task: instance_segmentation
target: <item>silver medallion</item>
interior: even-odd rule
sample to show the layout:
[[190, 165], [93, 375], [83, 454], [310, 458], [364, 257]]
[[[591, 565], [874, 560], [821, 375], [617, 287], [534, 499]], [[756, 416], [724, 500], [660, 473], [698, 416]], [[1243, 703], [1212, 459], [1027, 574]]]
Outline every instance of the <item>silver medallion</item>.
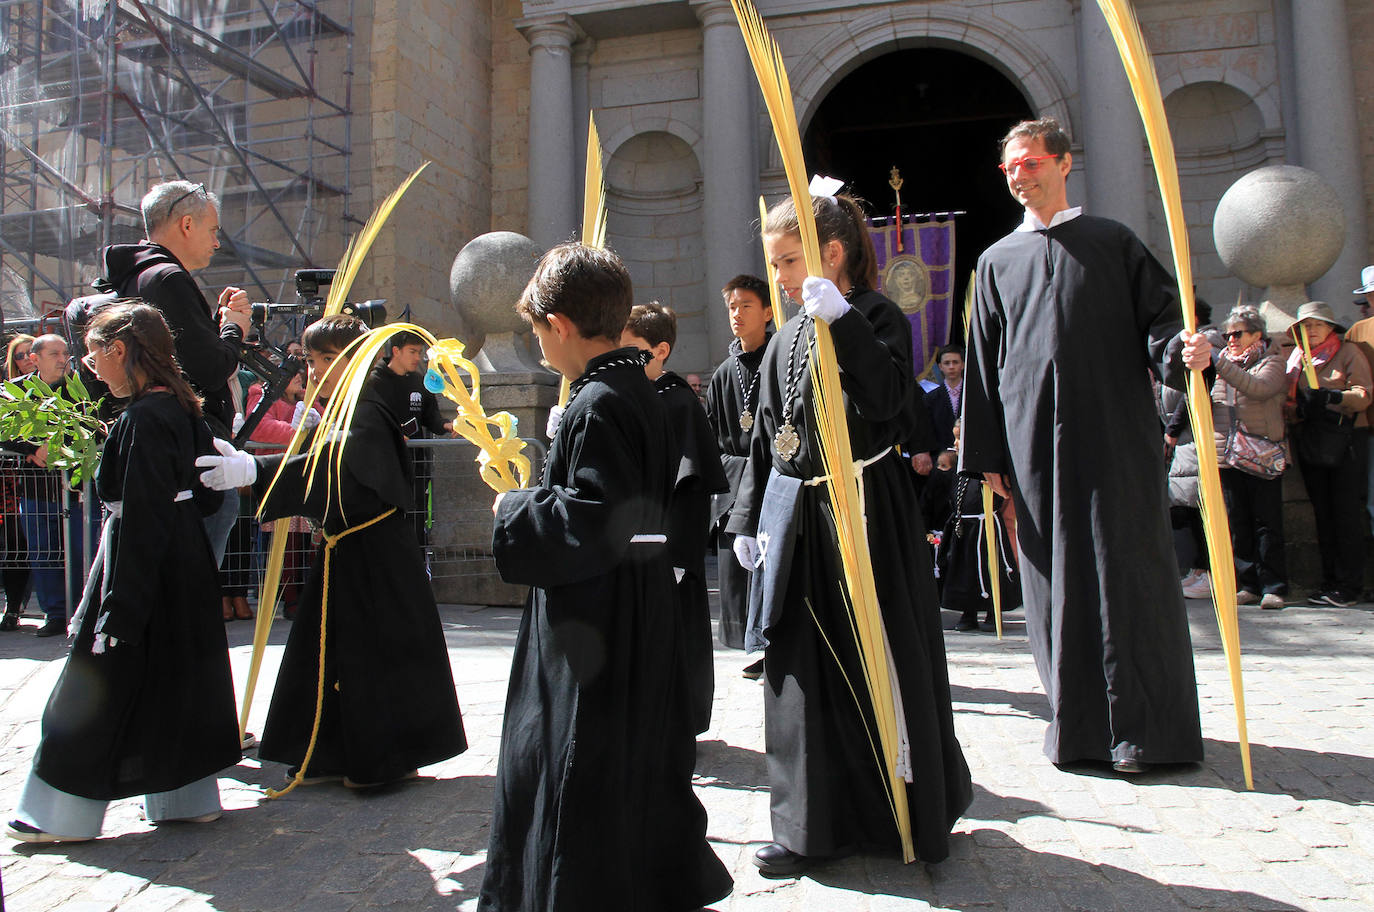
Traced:
[[741, 411], [739, 418], [739, 425], [741, 429], [747, 432], [751, 431], [754, 425], [755, 421], [751, 411], [747, 408]]
[[801, 441], [794, 428], [789, 422], [780, 427], [773, 440], [774, 449], [777, 455], [785, 461], [791, 461], [796, 455], [799, 450]]

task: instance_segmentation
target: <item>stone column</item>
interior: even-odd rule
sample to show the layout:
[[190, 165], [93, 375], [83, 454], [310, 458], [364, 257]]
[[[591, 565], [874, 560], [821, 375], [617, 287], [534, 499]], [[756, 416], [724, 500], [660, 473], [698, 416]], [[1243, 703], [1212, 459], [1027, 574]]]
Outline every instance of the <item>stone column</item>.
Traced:
[[584, 193], [586, 158], [589, 119], [591, 110], [589, 81], [590, 57], [596, 42], [588, 37], [578, 41], [572, 47], [572, 85], [575, 156], [575, 177], [577, 186], [575, 212], [580, 214], [585, 204]]
[[692, 4], [703, 31], [702, 96], [703, 111], [704, 239], [706, 270], [706, 310], [708, 333], [708, 355], [713, 363], [725, 359], [731, 338], [727, 315], [716, 290], [740, 272], [761, 275], [762, 255], [753, 225], [758, 219], [758, 165], [755, 138], [754, 99], [757, 93], [756, 82], [731, 4], [725, 0], [706, 0]]
[[[1077, 4], [1079, 93], [1081, 101], [1077, 140], [1083, 147], [1086, 191], [1085, 212], [1115, 219], [1126, 225], [1142, 239], [1147, 239], [1147, 159], [1140, 117], [1117, 49], [1098, 3], [1086, 0]], [[1070, 201], [1076, 196], [1070, 189]]]
[[531, 77], [528, 207], [530, 237], [542, 248], [547, 249], [572, 237], [578, 227], [576, 204], [580, 177], [576, 172], [574, 101], [571, 48], [577, 33], [572, 20], [565, 14], [523, 20], [519, 27], [530, 43]]
[[1352, 317], [1350, 289], [1357, 286], [1361, 268], [1366, 265], [1368, 240], [1364, 187], [1360, 163], [1359, 134], [1346, 3], [1341, 0], [1304, 0], [1292, 17], [1297, 122], [1286, 127], [1300, 136], [1301, 160], [1296, 163], [1318, 173], [1336, 190], [1343, 203], [1346, 231], [1343, 251], [1329, 271], [1309, 287], [1313, 299], [1328, 301], [1339, 316]]

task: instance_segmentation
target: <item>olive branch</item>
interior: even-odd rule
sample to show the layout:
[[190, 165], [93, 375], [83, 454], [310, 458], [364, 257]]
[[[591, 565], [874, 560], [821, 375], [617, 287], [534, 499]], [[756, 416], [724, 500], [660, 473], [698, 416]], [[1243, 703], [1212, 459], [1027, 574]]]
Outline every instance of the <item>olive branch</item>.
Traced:
[[20, 383], [5, 381], [0, 387], [0, 440], [20, 440], [47, 447], [47, 468], [68, 471], [71, 485], [75, 488], [92, 476], [99, 459], [101, 442], [107, 430], [106, 426], [97, 416], [103, 400], [93, 400], [78, 375], [71, 374], [57, 391], [35, 374]]

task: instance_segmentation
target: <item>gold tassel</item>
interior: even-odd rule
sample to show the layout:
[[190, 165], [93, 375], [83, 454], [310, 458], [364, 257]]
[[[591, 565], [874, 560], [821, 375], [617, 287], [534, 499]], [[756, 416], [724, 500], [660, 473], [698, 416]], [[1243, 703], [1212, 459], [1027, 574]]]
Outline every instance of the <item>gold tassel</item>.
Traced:
[[[1216, 448], [1208, 444], [1215, 440], [1211, 398], [1200, 370], [1189, 370], [1188, 401], [1199, 464], [1200, 503], [1211, 564], [1213, 599], [1232, 688], [1245, 783], [1252, 790], [1253, 782], [1246, 718], [1236, 598], [1235, 570], [1227, 514], [1220, 484]], [[1187, 225], [1184, 217], [1175, 155], [1158, 79], [1135, 14], [1127, 0], [1098, 0], [1118, 47], [1141, 115], [1156, 171], [1172, 245], [1185, 327], [1191, 334], [1197, 327]]]
[[[906, 862], [916, 860], [904, 779], [897, 774], [898, 728], [886, 647], [861, 504], [861, 478], [854, 465], [835, 353], [828, 325], [815, 320], [816, 344], [809, 363], [815, 391], [813, 402], [827, 489], [834, 512], [838, 547], [868, 694], [872, 704], [882, 750], [884, 780]], [[800, 236], [809, 275], [822, 276], [823, 272], [806, 171], [789, 81], [780, 51], [750, 0], [731, 0], [774, 128], [797, 213]]]

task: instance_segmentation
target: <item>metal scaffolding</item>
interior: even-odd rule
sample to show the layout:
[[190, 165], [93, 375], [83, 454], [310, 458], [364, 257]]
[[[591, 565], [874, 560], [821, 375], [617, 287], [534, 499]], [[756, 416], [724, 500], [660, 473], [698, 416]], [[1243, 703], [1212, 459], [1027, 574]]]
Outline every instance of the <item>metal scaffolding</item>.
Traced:
[[291, 271], [313, 264], [312, 248], [328, 218], [349, 221], [353, 0], [0, 0], [0, 314], [10, 323], [33, 319], [83, 293], [98, 272], [97, 251], [107, 244], [137, 241], [145, 236], [137, 204], [150, 185], [179, 178], [203, 183], [221, 198], [222, 248], [201, 278], [207, 286], [241, 285], [256, 299], [275, 300], [290, 296]]

